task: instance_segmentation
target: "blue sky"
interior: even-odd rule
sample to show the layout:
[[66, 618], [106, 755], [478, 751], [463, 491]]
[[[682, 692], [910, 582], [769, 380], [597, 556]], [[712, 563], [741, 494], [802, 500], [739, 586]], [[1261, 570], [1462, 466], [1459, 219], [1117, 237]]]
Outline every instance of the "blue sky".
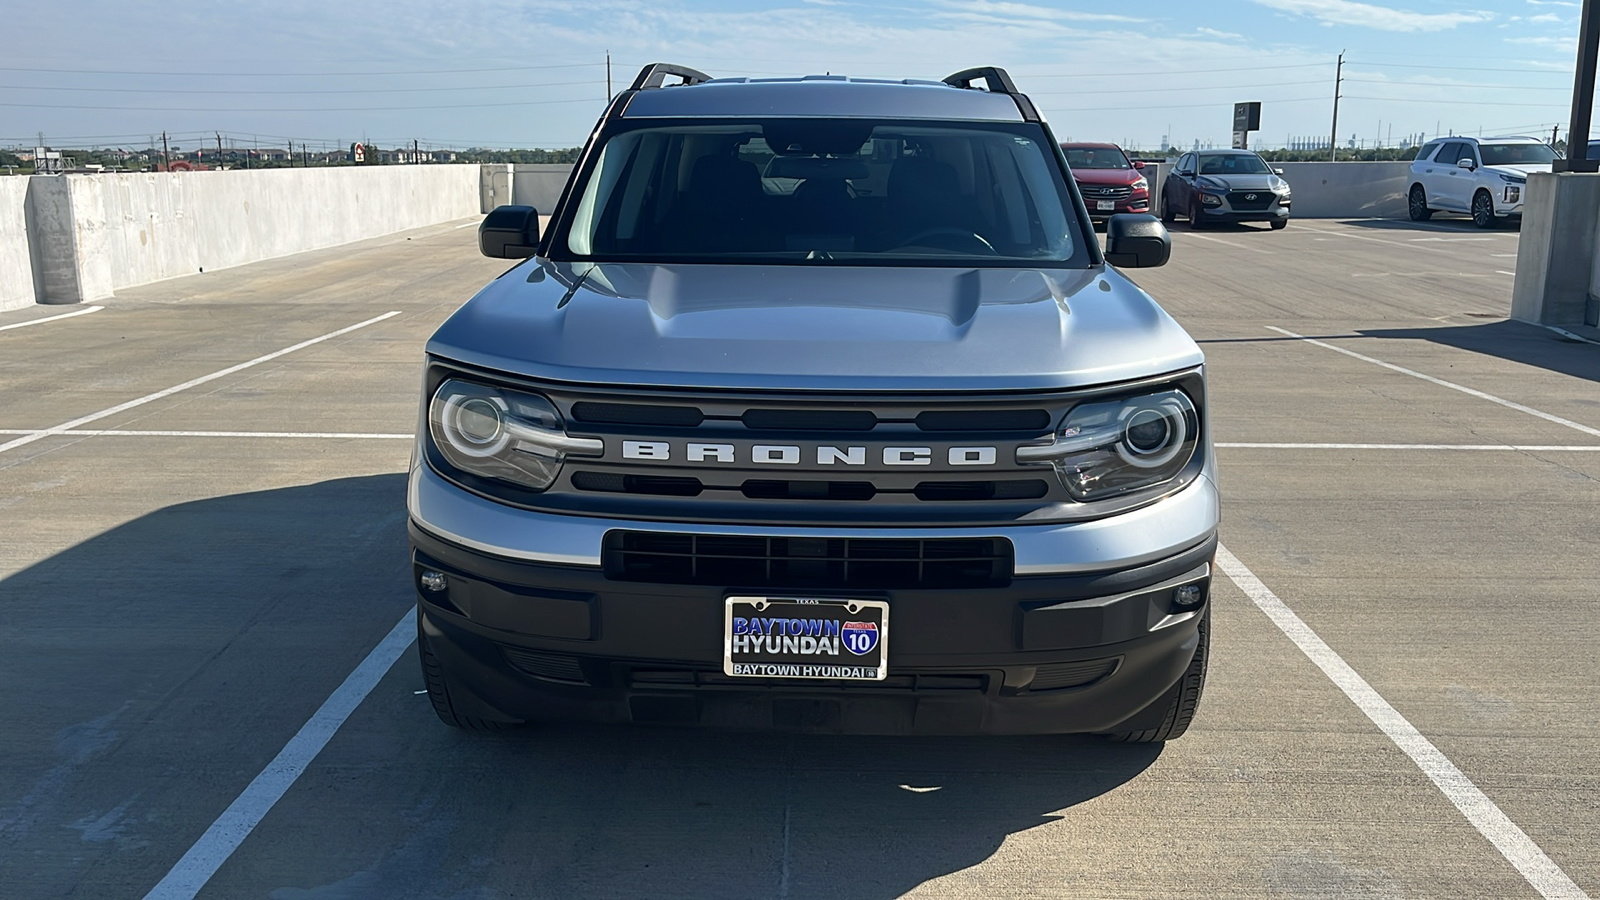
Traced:
[[387, 146], [415, 138], [434, 145], [559, 147], [580, 145], [604, 104], [606, 51], [613, 55], [615, 81], [625, 84], [643, 63], [667, 59], [720, 75], [783, 75], [816, 73], [935, 78], [972, 65], [1003, 65], [1036, 101], [1061, 138], [1111, 140], [1152, 148], [1162, 140], [1227, 142], [1234, 100], [1263, 101], [1261, 146], [1281, 145], [1291, 135], [1328, 134], [1336, 55], [1347, 50], [1340, 142], [1452, 130], [1463, 133], [1543, 132], [1568, 117], [1579, 5], [1567, 0], [1154, 0], [1128, 5], [1104, 0], [887, 0], [639, 0], [334, 3], [293, 0], [270, 4], [156, 4], [76, 0], [67, 15], [47, 4], [16, 4], [0, 29], [0, 145], [29, 144], [40, 130], [51, 144], [144, 146], [151, 133], [174, 132], [181, 147], [217, 130], [281, 145], [286, 137], [331, 145], [364, 138]]

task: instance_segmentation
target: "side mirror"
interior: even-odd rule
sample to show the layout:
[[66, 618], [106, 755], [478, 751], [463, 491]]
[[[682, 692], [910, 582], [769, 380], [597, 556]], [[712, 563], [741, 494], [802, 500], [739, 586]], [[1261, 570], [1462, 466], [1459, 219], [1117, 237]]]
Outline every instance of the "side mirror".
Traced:
[[1284, 169], [1280, 167], [1274, 168], [1273, 169], [1274, 174], [1281, 176], [1284, 174]]
[[1119, 214], [1109, 217], [1106, 227], [1106, 247], [1104, 255], [1106, 263], [1123, 268], [1159, 267], [1169, 262], [1171, 247], [1170, 235], [1158, 218], [1148, 214]]
[[1175, 173], [1180, 176], [1191, 177], [1195, 174], [1193, 170], [1179, 170]]
[[492, 258], [519, 259], [534, 256], [539, 239], [539, 226], [538, 213], [534, 207], [506, 205], [498, 207], [491, 211], [480, 225], [479, 232], [480, 251], [484, 256]]
[[1462, 158], [1457, 162], [1458, 168], [1472, 170], [1476, 168], [1475, 162], [1470, 158]]
[[1141, 160], [1136, 160], [1132, 162], [1134, 169], [1141, 169], [1145, 168], [1145, 162]]

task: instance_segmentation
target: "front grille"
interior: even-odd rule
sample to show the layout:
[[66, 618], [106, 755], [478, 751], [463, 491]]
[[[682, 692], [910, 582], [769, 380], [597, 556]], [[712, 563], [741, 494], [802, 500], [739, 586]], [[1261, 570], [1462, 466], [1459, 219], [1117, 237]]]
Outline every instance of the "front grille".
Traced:
[[1128, 198], [1132, 193], [1132, 186], [1098, 186], [1079, 183], [1079, 191], [1086, 201], [1103, 200], [1118, 200]]
[[871, 482], [755, 480], [746, 480], [741, 487], [741, 493], [749, 499], [841, 500], [860, 501], [871, 500], [878, 492]]
[[618, 530], [607, 533], [602, 554], [606, 576], [612, 580], [731, 587], [865, 589], [968, 588], [1005, 586], [1013, 573], [1013, 550], [1009, 541], [999, 538], [881, 539], [855, 538], [810, 538], [677, 534]]
[[994, 410], [940, 410], [924, 411], [917, 415], [915, 423], [920, 430], [930, 432], [978, 432], [982, 431], [1038, 433], [1047, 430], [1051, 424], [1050, 413], [1043, 409]]
[[1275, 196], [1271, 191], [1232, 191], [1227, 196], [1229, 205], [1233, 210], [1248, 211], [1258, 211], [1267, 209], [1271, 204]]
[[922, 482], [913, 490], [917, 499], [924, 501], [970, 501], [1036, 499], [1044, 497], [1048, 491], [1048, 483], [1042, 480], [1008, 480], [1002, 481]]
[[1031, 692], [1074, 689], [1089, 686], [1110, 675], [1118, 666], [1120, 658], [1113, 658], [1044, 665], [1038, 667], [1034, 678], [1027, 688]]
[[749, 409], [740, 418], [746, 428], [758, 431], [871, 431], [878, 423], [877, 415], [869, 410]]
[[572, 404], [572, 417], [579, 422], [598, 424], [612, 424], [658, 426], [697, 427], [704, 421], [704, 415], [698, 408], [686, 406], [646, 405], [582, 401]]
[[634, 668], [629, 675], [629, 686], [639, 690], [717, 690], [744, 691], [775, 688], [800, 691], [834, 690], [896, 692], [942, 692], [961, 691], [984, 692], [987, 687], [987, 676], [980, 674], [911, 674], [891, 675], [879, 681], [835, 681], [827, 680], [801, 681], [728, 676], [719, 669], [650, 669]]
[[543, 652], [501, 643], [500, 649], [507, 661], [518, 670], [542, 679], [580, 684], [588, 682], [576, 657]]
[[583, 471], [572, 474], [572, 483], [575, 488], [586, 491], [639, 494], [661, 496], [698, 496], [704, 488], [701, 480], [691, 477], [663, 476], [605, 473]]

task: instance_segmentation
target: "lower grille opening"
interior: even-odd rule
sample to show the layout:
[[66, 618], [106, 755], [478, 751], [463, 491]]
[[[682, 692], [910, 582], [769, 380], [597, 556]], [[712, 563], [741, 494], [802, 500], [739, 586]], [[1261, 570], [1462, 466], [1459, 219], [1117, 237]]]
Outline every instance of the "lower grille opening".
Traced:
[[1013, 571], [1013, 550], [1009, 541], [1001, 538], [875, 539], [756, 537], [613, 531], [606, 535], [603, 552], [604, 571], [611, 580], [738, 587], [853, 588], [901, 589], [994, 587], [1009, 584]]
[[631, 475], [582, 471], [572, 474], [572, 484], [577, 489], [587, 491], [673, 496], [697, 496], [703, 491], [703, 484], [699, 479], [691, 477]]
[[916, 486], [914, 493], [919, 501], [976, 501], [1018, 499], [1035, 499], [1043, 497], [1048, 493], [1048, 485], [1044, 480], [1029, 480], [950, 482], [922, 482]]
[[758, 480], [746, 480], [740, 490], [749, 499], [853, 500], [862, 501], [872, 499], [876, 494], [876, 487], [871, 482], [858, 482]]
[[1080, 688], [1093, 684], [1110, 675], [1118, 666], [1121, 658], [1114, 658], [1042, 665], [1038, 667], [1034, 678], [1028, 687], [1028, 692], [1039, 692]]
[[516, 646], [501, 644], [500, 648], [507, 661], [519, 671], [543, 679], [584, 685], [587, 680], [576, 657], [533, 650]]

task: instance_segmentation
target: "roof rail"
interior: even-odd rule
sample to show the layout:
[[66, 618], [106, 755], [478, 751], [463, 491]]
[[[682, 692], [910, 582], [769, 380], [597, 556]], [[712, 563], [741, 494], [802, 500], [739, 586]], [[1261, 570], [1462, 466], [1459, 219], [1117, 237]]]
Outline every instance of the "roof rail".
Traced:
[[694, 69], [674, 64], [664, 63], [652, 63], [642, 69], [629, 90], [655, 89], [663, 87], [667, 76], [677, 76], [683, 78], [682, 85], [698, 84], [711, 80], [711, 76]]
[[989, 66], [963, 70], [943, 78], [943, 83], [962, 89], [973, 89], [972, 82], [979, 79], [983, 80], [989, 92], [1010, 95], [1026, 121], [1039, 122], [1042, 118], [1028, 97], [1020, 92], [1004, 68]]

